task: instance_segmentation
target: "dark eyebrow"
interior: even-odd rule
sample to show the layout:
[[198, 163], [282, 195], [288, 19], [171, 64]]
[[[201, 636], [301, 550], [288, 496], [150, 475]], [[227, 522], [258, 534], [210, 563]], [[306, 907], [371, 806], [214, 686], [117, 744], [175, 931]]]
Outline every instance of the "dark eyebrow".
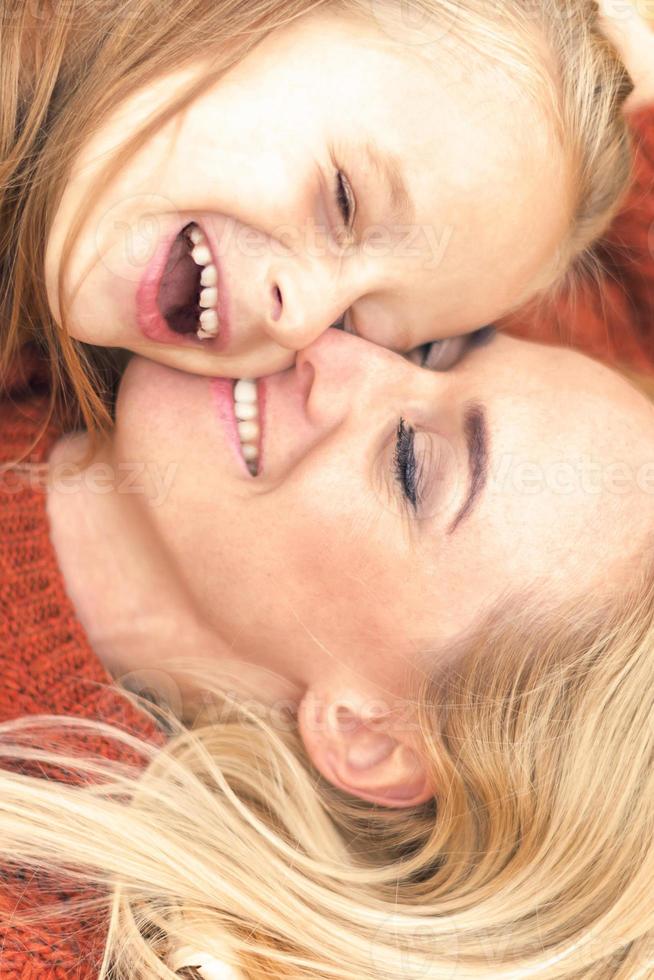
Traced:
[[464, 432], [467, 445], [470, 474], [470, 479], [467, 497], [457, 515], [448, 529], [447, 533], [451, 535], [471, 512], [487, 481], [489, 454], [489, 442], [488, 429], [485, 410], [482, 405], [475, 403], [467, 408], [464, 418]]
[[388, 192], [392, 207], [391, 219], [395, 222], [409, 224], [413, 222], [415, 214], [415, 208], [403, 177], [401, 166], [396, 158], [379, 150], [372, 143], [365, 143], [363, 147], [364, 152], [371, 167], [379, 172], [388, 186]]

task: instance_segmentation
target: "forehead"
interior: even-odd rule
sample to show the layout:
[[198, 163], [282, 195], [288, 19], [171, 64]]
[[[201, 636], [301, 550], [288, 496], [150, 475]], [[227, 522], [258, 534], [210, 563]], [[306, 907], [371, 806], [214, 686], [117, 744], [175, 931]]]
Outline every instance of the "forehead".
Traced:
[[488, 561], [494, 561], [511, 582], [545, 579], [551, 591], [559, 587], [564, 595], [600, 581], [639, 551], [654, 526], [654, 409], [651, 402], [615, 372], [583, 356], [565, 350], [499, 338], [496, 344], [474, 353], [466, 367], [479, 399], [487, 401], [492, 443], [488, 488], [475, 517], [476, 526], [461, 530], [460, 546], [469, 550], [475, 545]]
[[[377, 18], [373, 2], [370, 18], [320, 13], [302, 17], [291, 26], [273, 34], [253, 52], [252, 59], [266, 75], [273, 69], [278, 78], [301, 71], [304, 82], [287, 91], [295, 100], [316, 99], [321, 109], [332, 110], [335, 117], [355, 135], [373, 125], [387, 126], [383, 145], [393, 146], [398, 128], [404, 137], [410, 133], [415, 149], [423, 143], [434, 150], [434, 129], [444, 126], [465, 138], [461, 153], [480, 145], [477, 140], [485, 140], [487, 150], [491, 148], [490, 134], [501, 132], [505, 142], [512, 138], [521, 157], [533, 159], [550, 143], [550, 130], [544, 98], [536, 100], [521, 74], [491, 58], [485, 58], [460, 41], [426, 31], [428, 41], [420, 44], [415, 37], [407, 40], [391, 26], [385, 27], [381, 15]], [[520, 123], [530, 121], [529, 140], [518, 139]], [[358, 94], [369, 94], [375, 97], [359, 106], [356, 100]], [[507, 161], [515, 158], [516, 148], [505, 156]], [[342, 115], [343, 101], [347, 102], [348, 112]], [[439, 130], [438, 145], [443, 144], [443, 135]]]

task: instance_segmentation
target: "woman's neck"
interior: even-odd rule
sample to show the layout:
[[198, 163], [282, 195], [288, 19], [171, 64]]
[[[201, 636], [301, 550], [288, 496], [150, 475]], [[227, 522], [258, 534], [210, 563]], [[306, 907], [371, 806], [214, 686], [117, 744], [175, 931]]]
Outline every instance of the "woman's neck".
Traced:
[[190, 652], [196, 653], [217, 641], [207, 636], [172, 559], [153, 527], [145, 494], [139, 491], [138, 481], [113, 459], [110, 440], [105, 441], [88, 461], [89, 436], [77, 434], [60, 439], [49, 456], [50, 478], [47, 507], [51, 538], [69, 596], [92, 647], [114, 677], [155, 666], [167, 654], [184, 655], [180, 646], [187, 642]]

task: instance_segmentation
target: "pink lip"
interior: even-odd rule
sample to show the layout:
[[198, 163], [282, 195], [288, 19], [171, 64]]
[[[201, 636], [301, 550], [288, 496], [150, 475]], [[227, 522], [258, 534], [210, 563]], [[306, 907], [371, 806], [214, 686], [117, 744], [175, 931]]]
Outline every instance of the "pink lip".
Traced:
[[[238, 430], [234, 407], [234, 397], [233, 393], [236, 382], [232, 379], [222, 378], [212, 378], [210, 384], [212, 397], [219, 418], [224, 427], [228, 440], [235, 452], [241, 466], [248, 477], [253, 479], [243, 455]], [[259, 437], [259, 454], [257, 479], [261, 476], [263, 468], [264, 429], [265, 407], [265, 384], [261, 378], [256, 381], [260, 432]]]
[[220, 332], [216, 338], [200, 340], [195, 334], [180, 334], [170, 329], [158, 306], [157, 301], [161, 280], [172, 245], [180, 230], [169, 233], [160, 242], [140, 281], [136, 296], [137, 323], [144, 336], [159, 343], [174, 344], [178, 346], [208, 348], [214, 352], [224, 351], [228, 344], [230, 334], [225, 285], [221, 268], [216, 258], [217, 252], [216, 244], [205, 224], [201, 226], [209, 245], [218, 275], [218, 314], [220, 325]]

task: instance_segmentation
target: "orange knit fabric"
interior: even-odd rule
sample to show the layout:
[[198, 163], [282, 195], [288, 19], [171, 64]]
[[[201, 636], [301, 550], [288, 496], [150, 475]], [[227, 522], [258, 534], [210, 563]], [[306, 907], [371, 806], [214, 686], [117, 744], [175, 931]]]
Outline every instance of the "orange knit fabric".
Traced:
[[597, 251], [604, 270], [599, 281], [587, 277], [573, 293], [564, 293], [556, 302], [524, 308], [501, 323], [512, 334], [546, 342], [567, 344], [610, 364], [621, 364], [635, 371], [648, 374], [654, 370], [654, 104], [631, 113], [630, 120], [636, 150], [632, 185], [623, 209]]
[[[53, 713], [100, 719], [161, 745], [166, 737], [149, 715], [133, 706], [112, 682], [112, 678], [91, 649], [68, 598], [49, 537], [44, 492], [32, 483], [20, 485], [17, 477], [0, 469], [0, 721], [40, 713]], [[86, 921], [72, 921], [63, 914], [50, 915], [43, 925], [28, 927], [18, 922], [19, 912], [83, 897], [103, 899], [101, 891], [18, 869], [0, 869], [0, 979], [5, 980], [92, 980], [97, 980], [106, 934], [104, 913], [91, 914]], [[40, 365], [32, 357], [31, 390], [14, 391], [13, 400], [0, 400], [0, 463], [18, 458], [29, 448], [40, 430], [47, 403], [47, 393], [35, 391]], [[115, 759], [117, 748], [110, 740], [69, 735], [59, 738], [58, 745]], [[32, 462], [43, 462], [58, 434], [51, 425], [29, 457]], [[121, 760], [141, 766], [141, 758], [120, 753]], [[75, 781], [71, 773], [59, 773], [57, 778]]]

